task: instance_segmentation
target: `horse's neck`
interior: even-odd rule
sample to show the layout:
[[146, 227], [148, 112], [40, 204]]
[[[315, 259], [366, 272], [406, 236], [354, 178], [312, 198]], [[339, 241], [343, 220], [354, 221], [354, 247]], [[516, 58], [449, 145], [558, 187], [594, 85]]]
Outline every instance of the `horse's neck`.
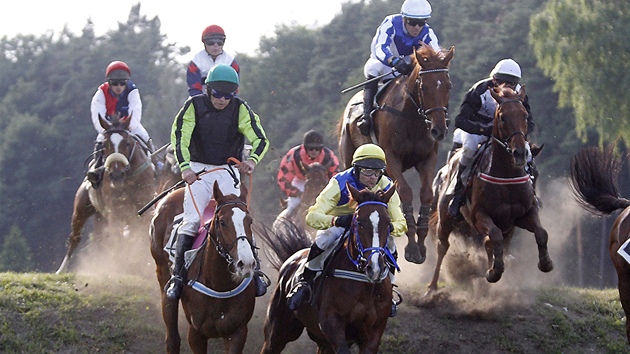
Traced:
[[490, 149], [490, 160], [487, 169], [489, 174], [495, 177], [519, 177], [524, 175], [524, 168], [516, 165], [512, 156], [499, 142], [493, 139]]
[[[195, 261], [191, 267], [201, 267], [197, 273], [200, 280], [207, 286], [214, 289], [218, 289], [222, 287], [228, 288], [232, 288], [235, 283], [229, 270], [227, 262], [219, 252], [216, 244], [212, 241], [217, 239], [217, 237], [208, 233], [208, 238], [204, 246], [204, 249], [199, 251], [203, 253], [203, 257], [200, 257], [201, 265]], [[228, 245], [222, 245], [225, 249]]]

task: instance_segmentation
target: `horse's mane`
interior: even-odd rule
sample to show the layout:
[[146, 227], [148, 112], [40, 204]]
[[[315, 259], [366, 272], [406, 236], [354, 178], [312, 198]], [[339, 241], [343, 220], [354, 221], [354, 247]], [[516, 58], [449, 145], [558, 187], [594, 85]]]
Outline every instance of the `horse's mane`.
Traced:
[[[421, 47], [415, 49], [415, 55], [412, 55], [412, 63], [418, 63], [422, 67], [427, 66], [431, 66], [431, 64], [441, 64], [442, 60], [445, 56], [447, 52], [445, 49], [441, 48], [439, 50], [435, 50], [430, 46], [422, 43]], [[422, 58], [422, 62], [418, 62], [418, 58]]]

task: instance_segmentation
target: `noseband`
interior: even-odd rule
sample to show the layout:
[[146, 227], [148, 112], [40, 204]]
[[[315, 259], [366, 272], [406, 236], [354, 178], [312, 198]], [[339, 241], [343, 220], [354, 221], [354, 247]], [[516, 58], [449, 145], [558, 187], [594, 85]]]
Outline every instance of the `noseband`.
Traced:
[[[379, 201], [367, 201], [358, 205], [353, 216], [351, 230], [351, 237], [349, 241], [353, 244], [357, 251], [356, 259], [350, 253], [350, 247], [346, 248], [348, 258], [356, 267], [359, 272], [364, 272], [368, 263], [368, 259], [370, 259], [374, 253], [384, 256], [398, 268], [398, 266], [393, 256], [387, 247], [387, 244], [389, 240], [389, 228], [388, 231], [385, 247], [375, 246], [365, 248], [362, 244], [358, 232], [358, 222], [357, 217], [359, 209], [363, 206], [368, 205], [378, 205], [383, 206], [387, 209], [387, 204]], [[370, 252], [367, 257], [363, 256], [366, 252]]]
[[[492, 136], [493, 140], [500, 144], [503, 148], [505, 148], [507, 152], [511, 154], [512, 150], [509, 146], [509, 142], [510, 142], [512, 138], [518, 135], [522, 135], [527, 142], [527, 134], [526, 134], [521, 131], [518, 131], [511, 134], [504, 140], [502, 140], [494, 136], [495, 135]], [[521, 100], [517, 99], [511, 99], [502, 102], [498, 105], [496, 114], [498, 114], [499, 110], [500, 110], [501, 106], [507, 103], [518, 103], [522, 106], [524, 106]]]

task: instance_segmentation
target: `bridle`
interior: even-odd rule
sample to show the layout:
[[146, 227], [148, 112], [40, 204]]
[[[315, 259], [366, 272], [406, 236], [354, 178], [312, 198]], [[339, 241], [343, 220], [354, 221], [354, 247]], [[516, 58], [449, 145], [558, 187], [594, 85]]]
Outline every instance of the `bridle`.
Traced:
[[[516, 131], [511, 134], [505, 139], [502, 140], [498, 138], [493, 134], [492, 136], [493, 140], [503, 147], [507, 152], [511, 154], [513, 150], [509, 147], [509, 143], [513, 137], [520, 135], [527, 141], [527, 134], [520, 131]], [[523, 106], [524, 106], [521, 100], [517, 99], [509, 99], [499, 103], [495, 114], [498, 115], [501, 108], [504, 104], [509, 103], [518, 103]]]
[[235, 246], [239, 240], [246, 240], [252, 249], [256, 248], [252, 244], [251, 240], [245, 235], [238, 235], [229, 245], [225, 246], [222, 228], [218, 218], [220, 209], [227, 206], [233, 208], [237, 207], [246, 212], [247, 214], [247, 204], [242, 201], [229, 201], [216, 206], [214, 216], [211, 225], [213, 225], [214, 232], [211, 232], [206, 225], [208, 238], [212, 242], [216, 250], [221, 257], [225, 259], [229, 266], [235, 261], [229, 253]]
[[[136, 149], [138, 142], [134, 134], [129, 131], [125, 129], [117, 128], [106, 130], [104, 135], [108, 136], [107, 140], [111, 140], [111, 135], [116, 134], [120, 134], [128, 137], [134, 140], [133, 141], [132, 147], [130, 152], [127, 156], [119, 152], [115, 152], [105, 157], [105, 164], [104, 162], [105, 169], [109, 171], [109, 165], [108, 161], [122, 161], [126, 160], [127, 162], [123, 170], [124, 175], [125, 174], [129, 173]], [[148, 158], [143, 164], [137, 167], [129, 177], [132, 177], [142, 172], [152, 164]]]
[[[349, 247], [351, 243], [357, 251], [356, 257], [351, 256], [350, 247], [346, 248], [348, 258], [355, 266], [359, 272], [365, 272], [369, 259], [376, 253], [386, 258], [398, 268], [396, 261], [387, 247], [387, 245], [389, 238], [389, 229], [388, 231], [386, 241], [384, 247], [376, 246], [368, 247], [364, 247], [360, 239], [358, 232], [358, 222], [357, 218], [359, 210], [362, 206], [369, 205], [377, 205], [382, 206], [386, 209], [388, 208], [387, 204], [379, 201], [367, 201], [358, 205], [353, 216], [350, 233], [349, 242]], [[364, 256], [365, 252], [369, 252], [367, 257]]]
[[434, 73], [446, 72], [448, 75], [449, 69], [445, 68], [441, 69], [419, 70], [415, 82], [417, 93], [418, 91], [419, 102], [416, 102], [416, 100], [407, 87], [406, 93], [417, 108], [417, 113], [424, 119], [427, 124], [431, 124], [431, 120], [427, 116], [432, 113], [438, 111], [444, 111], [447, 118], [447, 126], [448, 124], [448, 107], [444, 106], [438, 107], [433, 107], [428, 109], [424, 109], [424, 105], [425, 107], [422, 91], [422, 75]]

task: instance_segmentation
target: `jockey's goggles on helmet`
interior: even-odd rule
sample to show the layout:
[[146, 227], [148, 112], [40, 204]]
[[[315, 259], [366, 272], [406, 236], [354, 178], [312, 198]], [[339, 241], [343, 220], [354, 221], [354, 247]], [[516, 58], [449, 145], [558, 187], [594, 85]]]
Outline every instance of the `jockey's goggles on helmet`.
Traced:
[[235, 95], [235, 92], [228, 92], [230, 93], [222, 92], [218, 91], [214, 89], [211, 89], [211, 96], [218, 99], [223, 98], [227, 100], [228, 100], [232, 99]]
[[383, 169], [375, 169], [365, 168], [359, 167], [360, 174], [366, 177], [380, 177], [384, 174], [385, 170]]
[[427, 20], [426, 19], [422, 19], [406, 18], [406, 22], [408, 25], [413, 27], [418, 26], [422, 27], [426, 24]]
[[215, 45], [215, 44], [219, 46], [223, 46], [224, 45], [224, 41], [220, 39], [206, 39], [205, 41], [204, 39], [204, 44], [210, 46]]
[[128, 80], [126, 79], [110, 79], [108, 81], [111, 86], [123, 86], [127, 85]]

